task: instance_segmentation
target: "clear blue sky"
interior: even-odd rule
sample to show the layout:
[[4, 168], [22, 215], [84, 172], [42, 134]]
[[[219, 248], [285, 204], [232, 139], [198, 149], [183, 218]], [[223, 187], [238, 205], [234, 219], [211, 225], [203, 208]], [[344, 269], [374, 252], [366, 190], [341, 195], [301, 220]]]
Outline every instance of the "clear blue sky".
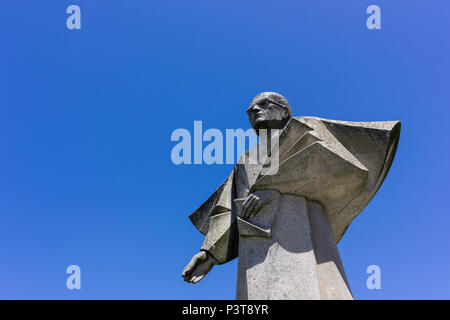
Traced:
[[[384, 183], [368, 207], [354, 220], [338, 247], [356, 299], [450, 299], [449, 133], [450, 3], [444, 0], [411, 1], [297, 0], [221, 1], [199, 0], [187, 1], [9, 0], [0, 4], [0, 298], [85, 299], [233, 299], [235, 295], [237, 260], [217, 267], [197, 285], [183, 283], [180, 273], [204, 239], [186, 218], [226, 179], [233, 165], [174, 165], [170, 159], [172, 131], [177, 128], [192, 129], [194, 120], [203, 120], [203, 128], [250, 128], [245, 111], [254, 95], [263, 91], [279, 91], [290, 101], [294, 114], [353, 121], [402, 120], [402, 131], [397, 155]], [[82, 290], [66, 290], [66, 266], [74, 264], [82, 267]], [[82, 7], [82, 30], [66, 29], [66, 7], [72, 3]], [[366, 27], [366, 9], [371, 3], [381, 6], [382, 30], [369, 31]], [[382, 268], [381, 290], [366, 289], [366, 268], [374, 263]]]

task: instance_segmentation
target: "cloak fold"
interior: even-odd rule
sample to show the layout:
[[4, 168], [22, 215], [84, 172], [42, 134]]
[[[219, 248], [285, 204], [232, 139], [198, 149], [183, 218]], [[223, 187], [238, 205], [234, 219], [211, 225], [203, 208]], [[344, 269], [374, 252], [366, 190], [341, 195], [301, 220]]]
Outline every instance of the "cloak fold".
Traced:
[[[399, 139], [401, 125], [399, 121], [374, 122], [353, 122], [329, 120], [312, 117], [297, 117], [291, 119], [280, 135], [279, 146], [280, 165], [276, 174], [259, 174], [255, 182], [250, 185], [249, 193], [259, 190], [274, 189], [283, 194], [294, 194], [320, 203], [326, 209], [336, 242], [340, 240], [351, 222], [367, 205], [383, 182], [393, 161]], [[196, 228], [204, 235], [209, 233], [211, 217], [233, 211], [233, 200], [247, 196], [237, 192], [235, 177], [237, 170], [247, 170], [245, 165], [236, 165], [227, 180], [195, 211], [189, 217]], [[232, 226], [231, 213], [228, 225]], [[221, 229], [225, 228], [222, 222]]]

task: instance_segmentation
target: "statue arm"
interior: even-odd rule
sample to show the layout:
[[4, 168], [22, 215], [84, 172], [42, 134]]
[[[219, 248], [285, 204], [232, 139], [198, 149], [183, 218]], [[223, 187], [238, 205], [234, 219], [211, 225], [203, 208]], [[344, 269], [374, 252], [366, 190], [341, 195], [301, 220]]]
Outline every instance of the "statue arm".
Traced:
[[196, 228], [206, 236], [199, 252], [193, 256], [190, 262], [184, 269], [182, 275], [185, 281], [195, 283], [201, 280], [211, 269], [216, 264], [222, 264], [236, 258], [238, 254], [238, 237], [236, 217], [232, 209], [232, 202], [233, 171], [228, 178], [214, 194], [189, 217]]
[[201, 247], [200, 252], [194, 255], [189, 263], [184, 269], [182, 273], [182, 276], [186, 282], [195, 283], [199, 282], [211, 270], [214, 265], [225, 263], [236, 258], [238, 253], [237, 246], [237, 225], [235, 219], [233, 222], [231, 211], [218, 214], [211, 217], [209, 224], [209, 230]]
[[206, 251], [214, 257], [218, 264], [222, 264], [232, 260], [238, 256], [238, 235], [236, 218], [231, 211], [226, 212], [215, 215], [210, 218], [209, 230], [205, 237], [204, 241], [201, 247], [201, 250]]

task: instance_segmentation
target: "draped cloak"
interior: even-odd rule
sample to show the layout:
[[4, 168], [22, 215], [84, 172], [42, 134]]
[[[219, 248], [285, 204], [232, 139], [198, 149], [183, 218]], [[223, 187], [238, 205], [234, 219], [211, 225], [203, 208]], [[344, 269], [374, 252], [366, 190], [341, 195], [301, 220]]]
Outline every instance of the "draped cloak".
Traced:
[[[385, 179], [395, 155], [400, 133], [400, 121], [368, 122], [353, 122], [329, 120], [313, 117], [292, 117], [279, 136], [279, 166], [276, 171], [262, 174], [262, 165], [252, 164], [239, 161], [225, 182], [197, 209], [189, 217], [193, 224], [205, 237], [201, 250], [207, 251], [221, 264], [240, 256], [237, 297], [242, 299], [299, 298], [352, 298], [336, 247], [332, 248], [341, 239], [352, 220], [365, 208]], [[251, 284], [249, 269], [268, 260], [268, 248], [275, 245], [287, 252], [313, 251], [313, 262], [319, 265], [321, 260], [333, 260], [349, 292], [340, 293], [336, 288], [325, 294], [323, 287], [339, 287], [338, 283], [333, 284], [329, 274], [318, 274], [317, 289], [317, 295], [303, 292], [293, 294], [299, 285], [283, 292], [278, 297], [271, 292], [278, 288], [289, 288], [289, 279], [283, 279], [282, 275], [274, 277], [277, 272], [288, 272], [271, 270], [270, 282], [267, 276], [262, 280], [252, 275], [254, 281], [267, 282], [267, 288]], [[262, 207], [253, 219], [243, 219], [240, 215], [242, 200], [250, 193], [263, 194], [268, 192], [273, 194], [270, 201]], [[295, 261], [285, 267], [297, 269], [291, 277], [308, 271], [307, 267], [302, 268], [302, 264], [310, 264], [309, 260], [298, 260], [294, 257], [276, 255], [277, 263], [284, 259]], [[291, 245], [282, 239], [283, 235], [299, 243]], [[320, 258], [321, 252], [331, 252], [330, 257]], [[257, 250], [258, 246], [267, 246], [263, 254]], [[320, 283], [320, 276], [330, 284]], [[257, 273], [268, 272], [266, 266]], [[289, 234], [275, 236], [277, 231]], [[297, 238], [296, 233], [306, 233]], [[246, 256], [241, 265], [242, 254]], [[315, 292], [310, 287], [308, 292]], [[275, 227], [277, 218], [279, 226]]]

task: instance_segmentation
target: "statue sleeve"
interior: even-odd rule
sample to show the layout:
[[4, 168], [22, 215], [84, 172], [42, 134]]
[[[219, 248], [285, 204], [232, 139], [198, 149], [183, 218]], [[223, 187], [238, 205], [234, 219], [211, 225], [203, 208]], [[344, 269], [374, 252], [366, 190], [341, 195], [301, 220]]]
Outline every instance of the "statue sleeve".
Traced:
[[200, 249], [208, 252], [221, 264], [230, 261], [237, 257], [238, 253], [238, 237], [236, 217], [232, 209], [234, 174], [234, 169], [225, 182], [196, 210], [188, 217], [194, 225], [201, 233], [205, 235], [205, 239]]

